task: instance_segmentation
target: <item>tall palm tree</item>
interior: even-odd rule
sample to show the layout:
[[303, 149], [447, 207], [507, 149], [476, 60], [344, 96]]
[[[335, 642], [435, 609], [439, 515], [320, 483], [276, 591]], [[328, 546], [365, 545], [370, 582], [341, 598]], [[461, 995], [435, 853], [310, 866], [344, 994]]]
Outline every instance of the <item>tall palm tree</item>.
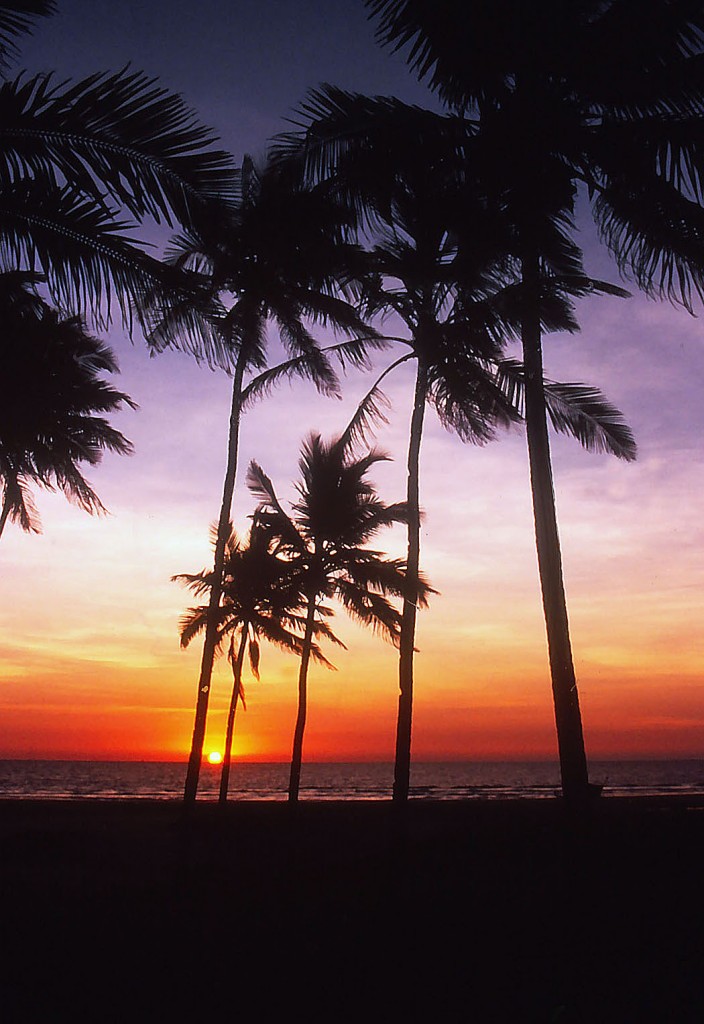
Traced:
[[29, 488], [30, 483], [63, 491], [68, 498], [90, 513], [105, 511], [101, 501], [84, 476], [81, 464], [98, 465], [105, 450], [128, 455], [132, 449], [130, 442], [106, 420], [106, 415], [125, 406], [136, 407], [128, 396], [109, 385], [101, 375], [118, 371], [116, 361], [108, 348], [86, 331], [85, 325], [79, 317], [62, 318], [33, 292], [34, 277], [18, 272], [0, 275], [0, 316], [3, 325], [2, 398], [0, 402], [0, 479], [2, 483], [1, 535], [8, 519], [18, 523], [24, 530], [39, 532], [39, 519]]
[[112, 297], [116, 294], [126, 323], [131, 323], [131, 304], [148, 288], [191, 287], [183, 275], [176, 275], [142, 250], [133, 231], [145, 218], [169, 224], [190, 223], [213, 198], [231, 202], [235, 186], [231, 157], [212, 146], [216, 138], [196, 118], [180, 97], [169, 93], [142, 73], [125, 70], [112, 74], [95, 74], [74, 83], [57, 81], [48, 73], [8, 77], [9, 64], [17, 58], [17, 39], [32, 28], [37, 19], [54, 14], [55, 4], [46, 0], [12, 0], [0, 10], [0, 270], [30, 269], [43, 273], [54, 303], [75, 312], [88, 313], [102, 326], [110, 319]]
[[[245, 706], [242, 679], [244, 660], [248, 653], [252, 674], [259, 680], [260, 642], [265, 640], [283, 650], [302, 656], [302, 641], [300, 635], [304, 620], [300, 615], [303, 599], [292, 564], [277, 556], [272, 549], [272, 535], [255, 516], [246, 541], [241, 541], [233, 531], [227, 541], [220, 614], [218, 625], [218, 647], [230, 635], [228, 656], [233, 672], [233, 688], [228, 712], [219, 796], [220, 804], [227, 802], [236, 710], [239, 699]], [[193, 638], [207, 628], [208, 604], [189, 609], [181, 621], [181, 645], [186, 648]], [[213, 572], [204, 570], [197, 574], [180, 574], [172, 579], [184, 582], [198, 595], [208, 594], [212, 586]], [[311, 647], [312, 656], [328, 665], [314, 642]]]
[[379, 40], [395, 49], [407, 48], [410, 64], [451, 107], [476, 121], [474, 159], [513, 224], [524, 298], [521, 333], [526, 373], [526, 417], [536, 536], [564, 792], [566, 799], [579, 804], [590, 792], [565, 599], [542, 380], [542, 333], [538, 312], [549, 244], [556, 242], [575, 259], [580, 253], [571, 235], [577, 191], [587, 194], [603, 237], [622, 269], [650, 294], [663, 295], [691, 306], [692, 293], [704, 294], [704, 215], [701, 204], [704, 167], [698, 133], [704, 108], [704, 10], [698, 5], [660, 0], [635, 8], [629, 0], [538, 0], [528, 5], [519, 0], [474, 0], [469, 4], [454, 0], [366, 0], [377, 21]]
[[[197, 694], [194, 727], [183, 798], [188, 805], [196, 799], [217, 634], [216, 628], [225, 555], [237, 469], [241, 415], [249, 402], [262, 395], [287, 373], [311, 378], [322, 393], [337, 394], [338, 384], [331, 360], [333, 353], [344, 364], [365, 365], [367, 350], [383, 344], [348, 301], [355, 276], [361, 272], [359, 249], [344, 242], [341, 233], [342, 212], [338, 204], [320, 191], [301, 189], [274, 167], [257, 168], [250, 158], [245, 158], [240, 175], [237, 205], [231, 210], [219, 209], [176, 237], [167, 257], [176, 269], [184, 268], [202, 280], [202, 291], [210, 294], [210, 302], [196, 302], [189, 296], [175, 302], [164, 312], [163, 300], [154, 303], [150, 340], [155, 349], [177, 342], [197, 348], [205, 340], [216, 361], [234, 368], [226, 464], [210, 594], [211, 624], [206, 626]], [[273, 324], [289, 359], [267, 370], [267, 327]], [[322, 352], [312, 331], [317, 323], [352, 336]]]
[[[406, 504], [384, 504], [367, 478], [368, 470], [387, 457], [375, 450], [357, 459], [353, 454], [349, 435], [326, 442], [316, 433], [305, 440], [299, 462], [301, 478], [297, 485], [298, 499], [293, 506], [293, 519], [283, 510], [271, 481], [256, 462], [250, 463], [247, 480], [250, 489], [260, 502], [258, 513], [278, 537], [281, 556], [289, 559], [301, 577], [301, 586], [305, 599], [305, 626], [298, 684], [298, 708], [294, 734], [288, 797], [292, 803], [298, 799], [308, 699], [307, 682], [312, 639], [316, 625], [325, 627], [320, 618], [322, 599], [337, 598], [353, 618], [393, 641], [398, 641], [401, 617], [389, 598], [402, 597], [406, 591], [406, 571], [403, 563], [366, 546], [381, 529], [408, 520]], [[423, 582], [416, 590], [416, 600], [424, 604], [428, 588]]]
[[[504, 216], [471, 178], [464, 151], [471, 137], [462, 118], [438, 116], [390, 97], [365, 97], [327, 86], [310, 94], [296, 132], [279, 138], [275, 158], [299, 166], [299, 174], [322, 176], [372, 235], [374, 276], [366, 291], [367, 313], [395, 314], [407, 331], [408, 352], [382, 374], [407, 359], [416, 360], [416, 381], [408, 452], [408, 573], [412, 581], [418, 568], [420, 543], [419, 460], [425, 404], [431, 401], [445, 426], [466, 441], [485, 443], [499, 428], [523, 418], [526, 379], [521, 366], [504, 358], [504, 347], [521, 333], [522, 298], [511, 253], [513, 235]], [[595, 389], [545, 382], [549, 412], [555, 426], [578, 437], [586, 447], [607, 450], [626, 458], [634, 457], [635, 445], [619, 414]], [[544, 280], [539, 313], [542, 329], [576, 331], [573, 298], [594, 291], [623, 294], [621, 289], [587, 278], [580, 260], [553, 243], [551, 274]], [[399, 661], [399, 705], [394, 789], [395, 800], [406, 801], [409, 787], [416, 607], [409, 595], [404, 602]], [[373, 386], [349, 427], [358, 433], [378, 411], [379, 391]]]

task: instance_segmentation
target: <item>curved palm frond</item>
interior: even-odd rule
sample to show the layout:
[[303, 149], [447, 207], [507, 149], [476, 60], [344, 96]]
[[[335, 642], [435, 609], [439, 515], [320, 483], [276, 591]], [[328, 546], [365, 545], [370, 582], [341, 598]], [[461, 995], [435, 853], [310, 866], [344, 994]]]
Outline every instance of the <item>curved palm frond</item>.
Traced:
[[[191, 641], [206, 629], [210, 613], [208, 605], [189, 607], [179, 621], [180, 646], [185, 649], [190, 645]], [[225, 637], [231, 632], [225, 608], [218, 611], [217, 627], [218, 625], [216, 650], [217, 654], [222, 654]]]
[[[544, 388], [547, 413], [556, 431], [574, 436], [586, 450], [597, 453], [607, 453], [627, 461], [634, 461], [637, 455], [637, 446], [631, 430], [623, 419], [623, 415], [613, 404], [609, 402], [598, 388], [579, 383], [559, 383], [545, 379]], [[497, 365], [496, 380], [497, 386], [521, 416], [525, 413], [525, 370], [523, 364], [514, 360], [503, 360]]]
[[273, 531], [279, 540], [300, 552], [306, 549], [293, 522], [285, 512], [278, 499], [272, 482], [256, 461], [252, 459], [248, 467], [246, 479], [247, 485], [250, 491], [259, 502], [259, 506], [255, 515], [257, 520]]
[[80, 464], [97, 465], [106, 450], [125, 456], [133, 451], [130, 443], [104, 416], [125, 406], [135, 408], [135, 402], [102, 379], [101, 374], [117, 372], [117, 363], [109, 348], [88, 333], [81, 318], [64, 319], [33, 294], [27, 301], [22, 294], [31, 287], [32, 275], [17, 274], [0, 284], [1, 312], [3, 321], [3, 399], [0, 403], [0, 474], [11, 517], [26, 529], [37, 530], [37, 514], [26, 493], [29, 482], [51, 489], [60, 488], [68, 498], [90, 513], [104, 512], [104, 506], [83, 475]]
[[283, 166], [303, 184], [309, 187], [325, 180], [327, 194], [332, 195], [348, 213], [357, 227], [377, 233], [390, 218], [390, 210], [394, 199], [388, 184], [394, 177], [394, 169], [408, 166], [410, 157], [432, 177], [439, 151], [447, 154], [451, 149], [460, 150], [472, 128], [466, 120], [441, 115], [387, 96], [372, 97], [345, 91], [328, 83], [311, 92], [291, 119], [295, 130], [277, 135], [271, 151], [276, 166]]
[[7, 457], [0, 456], [0, 478], [3, 484], [1, 512], [0, 517], [0, 535], [7, 520], [15, 522], [24, 532], [41, 533], [41, 521], [38, 510], [32, 496], [31, 492]]
[[374, 435], [375, 428], [379, 425], [389, 423], [384, 410], [390, 408], [390, 402], [380, 387], [384, 378], [400, 365], [415, 357], [412, 352], [396, 360], [381, 373], [373, 385], [359, 403], [355, 412], [340, 437], [340, 442], [346, 449], [351, 448], [358, 444], [366, 444], [369, 438]]
[[694, 297], [704, 299], [704, 211], [700, 204], [680, 194], [675, 187], [664, 181], [655, 179], [641, 183], [619, 180], [614, 176], [599, 192], [594, 203], [595, 214], [602, 237], [612, 252], [621, 271], [627, 276], [633, 278], [641, 289], [653, 296], [660, 296], [679, 303], [692, 313]]
[[133, 303], [138, 303], [147, 291], [156, 297], [192, 290], [190, 280], [181, 274], [176, 276], [159, 262], [145, 253], [125, 230], [129, 225], [116, 219], [115, 214], [103, 204], [68, 187], [45, 191], [35, 182], [26, 181], [0, 191], [0, 267], [13, 270], [19, 266], [41, 274], [55, 302], [63, 308], [78, 309], [84, 314], [90, 313], [101, 328], [110, 322], [113, 297], [117, 296], [124, 323], [131, 324]]
[[57, 10], [56, 4], [51, 0], [10, 0], [3, 4], [0, 10], [0, 73], [4, 73], [20, 53], [16, 40], [20, 35], [32, 33], [36, 21], [40, 18], [52, 16]]
[[401, 614], [391, 602], [383, 596], [344, 578], [339, 578], [336, 583], [336, 593], [350, 617], [365, 627], [369, 627], [372, 631], [397, 645], [399, 640], [401, 627]]
[[[322, 378], [317, 369], [321, 357], [328, 360], [331, 354], [336, 356], [343, 367], [348, 364], [358, 368], [366, 367], [368, 363], [368, 348], [380, 349], [386, 346], [386, 340], [375, 335], [359, 339], [352, 339], [335, 345], [294, 357], [264, 371], [249, 381], [242, 391], [241, 408], [243, 412], [256, 401], [269, 395], [274, 388], [283, 381], [296, 377], [321, 382], [319, 388], [322, 392]], [[329, 372], [329, 362], [326, 362], [327, 394], [337, 396], [339, 391], [339, 383], [330, 381]]]
[[194, 206], [208, 201], [233, 202], [237, 190], [230, 155], [212, 147], [216, 136], [199, 122], [180, 96], [167, 92], [145, 74], [124, 69], [117, 73], [97, 73], [74, 83], [57, 83], [52, 75], [40, 74], [4, 82], [0, 87], [0, 159], [16, 179], [27, 179], [41, 166], [46, 174], [71, 183], [75, 189], [97, 201], [107, 191], [113, 200], [139, 218], [148, 216], [171, 225], [175, 219], [188, 223]]
[[622, 412], [606, 399], [601, 391], [597, 388], [577, 383], [560, 383], [545, 381], [546, 408], [551, 422], [555, 429], [576, 438], [584, 448], [591, 452], [611, 454], [625, 461], [635, 461], [637, 454], [637, 447], [632, 431], [624, 421]]

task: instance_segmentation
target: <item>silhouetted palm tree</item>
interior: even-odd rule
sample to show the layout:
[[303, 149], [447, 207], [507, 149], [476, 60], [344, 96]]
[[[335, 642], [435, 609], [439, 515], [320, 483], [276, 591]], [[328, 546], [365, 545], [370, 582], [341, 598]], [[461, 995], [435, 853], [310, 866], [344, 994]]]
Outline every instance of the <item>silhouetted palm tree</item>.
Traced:
[[0, 318], [3, 326], [2, 395], [0, 402], [0, 478], [2, 482], [2, 510], [0, 514], [0, 535], [8, 519], [17, 522], [24, 530], [39, 532], [39, 520], [28, 485], [34, 484], [63, 491], [69, 499], [90, 513], [105, 511], [101, 501], [83, 475], [81, 464], [97, 465], [105, 450], [128, 455], [133, 448], [123, 435], [109, 424], [105, 415], [124, 406], [136, 407], [129, 397], [106, 383], [101, 374], [117, 372], [117, 364], [109, 348], [87, 333], [83, 320], [76, 317], [63, 319], [34, 293], [32, 275], [17, 272], [0, 275]]
[[[289, 374], [309, 377], [323, 394], [336, 394], [339, 386], [330, 359], [333, 354], [346, 364], [365, 365], [367, 349], [383, 344], [350, 304], [346, 290], [359, 272], [360, 250], [342, 241], [342, 213], [338, 205], [323, 193], [298, 187], [274, 168], [257, 169], [251, 159], [246, 157], [241, 171], [238, 202], [233, 210], [216, 210], [176, 238], [168, 255], [172, 264], [202, 278], [204, 292], [210, 292], [210, 301], [200, 304], [188, 297], [174, 303], [164, 316], [162, 301], [155, 304], [155, 318], [150, 337], [156, 349], [175, 342], [188, 346], [190, 337], [195, 351], [205, 342], [215, 361], [234, 367], [226, 468], [214, 560], [214, 582], [209, 596], [213, 624], [206, 628], [197, 695], [195, 722], [184, 795], [187, 804], [195, 800], [202, 754], [216, 637], [215, 626], [237, 469], [240, 419], [246, 404], [260, 396]], [[289, 358], [271, 369], [266, 369], [267, 327], [273, 325]], [[353, 336], [326, 351], [321, 350], [311, 329], [318, 323]]]
[[15, 0], [0, 8], [0, 116], [0, 270], [28, 269], [42, 272], [56, 305], [93, 316], [100, 324], [109, 320], [111, 296], [115, 291], [127, 322], [131, 316], [131, 304], [147, 288], [187, 287], [187, 283], [142, 251], [131, 230], [145, 218], [169, 224], [190, 222], [214, 197], [230, 202], [235, 191], [231, 157], [212, 147], [214, 135], [200, 124], [179, 96], [168, 93], [142, 73], [125, 70], [114, 74], [95, 74], [74, 83], [57, 81], [49, 74], [22, 75], [7, 79], [8, 64], [17, 57], [16, 38], [31, 30], [36, 19], [54, 14], [55, 4], [41, 0]]
[[[374, 276], [367, 282], [366, 313], [396, 314], [407, 330], [409, 352], [383, 373], [408, 359], [415, 358], [417, 369], [408, 458], [408, 574], [411, 582], [418, 568], [420, 543], [419, 460], [425, 404], [430, 400], [444, 425], [466, 441], [483, 444], [494, 436], [496, 428], [522, 419], [526, 384], [521, 365], [503, 358], [505, 344], [520, 335], [522, 298], [511, 253], [513, 234], [504, 216], [472, 179], [464, 151], [471, 137], [462, 119], [446, 117], [408, 105], [392, 97], [365, 97], [328, 86], [310, 94], [296, 132], [279, 137], [275, 158], [298, 166], [299, 175], [322, 177], [372, 235]], [[636, 447], [619, 414], [595, 389], [545, 382], [550, 415], [555, 426], [578, 437], [586, 447], [632, 458]], [[541, 326], [547, 330], [577, 330], [572, 298], [594, 291], [623, 294], [621, 289], [587, 278], [579, 261], [563, 258], [557, 249], [550, 274], [544, 279], [540, 310]], [[399, 665], [400, 689], [394, 791], [395, 800], [405, 801], [409, 786], [416, 606], [408, 595], [404, 602]], [[380, 412], [378, 384], [371, 389], [348, 430], [357, 435]]]
[[702, 164], [699, 131], [704, 104], [704, 11], [700, 6], [659, 0], [634, 8], [630, 0], [538, 0], [528, 5], [519, 0], [474, 0], [470, 5], [454, 0], [366, 0], [378, 20], [380, 41], [396, 49], [408, 47], [410, 64], [451, 107], [477, 120], [473, 156], [485, 182], [499, 199], [515, 230], [515, 255], [520, 264], [524, 301], [521, 333], [526, 371], [526, 415], [537, 546], [549, 649], [564, 795], [579, 803], [589, 792], [580, 710], [569, 635], [542, 384], [542, 334], [538, 312], [545, 268], [556, 245], [575, 261], [581, 255], [571, 236], [575, 200], [579, 190], [588, 196], [603, 237], [621, 268], [648, 291], [691, 305], [692, 293], [704, 293], [704, 214], [702, 210]]
[[[298, 685], [298, 709], [294, 735], [288, 799], [293, 802], [298, 800], [303, 742], [307, 711], [307, 679], [312, 640], [316, 624], [329, 636], [320, 617], [321, 599], [337, 598], [353, 618], [396, 643], [400, 630], [400, 615], [389, 598], [403, 596], [406, 589], [406, 572], [403, 562], [385, 557], [382, 553], [367, 546], [380, 529], [408, 520], [406, 504], [385, 504], [377, 495], [373, 486], [366, 478], [370, 468], [387, 457], [373, 450], [361, 458], [354, 458], [349, 437], [324, 442], [318, 434], [311, 434], [304, 444], [299, 462], [301, 477], [297, 487], [299, 497], [293, 506], [294, 518], [289, 517], [282, 508], [271, 482], [255, 461], [250, 464], [247, 481], [250, 489], [260, 502], [259, 512], [269, 528], [278, 536], [280, 555], [290, 560], [301, 578], [301, 588], [305, 597], [306, 618]], [[417, 589], [417, 600], [423, 604], [428, 587], [422, 584]]]
[[[281, 649], [301, 656], [304, 619], [300, 614], [304, 601], [292, 564], [278, 557], [272, 549], [272, 535], [256, 517], [244, 543], [232, 531], [227, 543], [218, 631], [218, 647], [229, 634], [228, 656], [233, 672], [233, 689], [228, 713], [221, 776], [219, 799], [221, 805], [227, 801], [237, 700], [245, 701], [242, 679], [243, 664], [247, 653], [253, 675], [259, 680], [260, 642], [263, 638]], [[207, 627], [208, 604], [189, 609], [181, 622], [181, 644], [184, 648]], [[207, 595], [212, 587], [213, 573], [205, 570], [197, 574], [180, 574], [172, 579], [184, 582], [198, 595]], [[311, 644], [311, 652], [314, 657], [327, 664], [316, 644]]]

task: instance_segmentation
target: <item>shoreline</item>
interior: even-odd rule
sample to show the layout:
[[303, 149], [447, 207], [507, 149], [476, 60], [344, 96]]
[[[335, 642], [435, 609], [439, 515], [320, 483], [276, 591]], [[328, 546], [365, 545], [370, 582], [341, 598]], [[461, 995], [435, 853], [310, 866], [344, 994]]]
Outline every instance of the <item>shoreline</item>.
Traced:
[[[36, 796], [0, 794], [0, 817], [6, 809], [18, 806], [44, 808], [64, 806], [75, 808], [107, 807], [112, 806], [176, 807], [183, 806], [182, 796], [74, 796]], [[405, 807], [408, 812], [415, 813], [415, 809], [424, 807], [448, 808], [447, 813], [463, 813], [457, 809], [496, 807], [508, 808], [533, 807], [565, 808], [561, 796], [503, 796], [489, 797], [481, 795], [469, 797], [410, 797]], [[704, 793], [654, 793], [612, 794], [602, 793], [589, 806], [589, 810], [598, 813], [604, 809], [627, 808], [704, 811]], [[327, 797], [323, 798], [303, 797], [299, 799], [297, 807], [336, 808], [384, 807], [388, 809], [397, 808], [389, 796], [369, 798]], [[227, 803], [227, 811], [242, 807], [262, 808], [290, 807], [286, 796], [262, 798], [239, 798], [232, 794]], [[197, 797], [194, 809], [219, 807], [217, 796]]]

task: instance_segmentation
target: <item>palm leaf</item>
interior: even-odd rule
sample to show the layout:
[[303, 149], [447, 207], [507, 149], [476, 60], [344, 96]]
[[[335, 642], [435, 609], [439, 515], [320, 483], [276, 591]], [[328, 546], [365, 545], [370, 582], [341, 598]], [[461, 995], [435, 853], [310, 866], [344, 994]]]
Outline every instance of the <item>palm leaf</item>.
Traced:
[[651, 177], [647, 183], [619, 180], [614, 177], [599, 193], [593, 206], [603, 239], [612, 251], [622, 272], [632, 277], [646, 293], [680, 302], [692, 313], [694, 296], [704, 299], [704, 212], [699, 204], [682, 195], [669, 183]]
[[30, 490], [5, 459], [0, 456], [0, 476], [3, 482], [2, 511], [8, 510], [9, 519], [13, 522], [18, 524], [24, 532], [41, 533], [41, 520]]
[[[248, 488], [259, 502], [258, 519], [259, 523], [266, 523], [266, 527], [273, 530], [286, 544], [299, 551], [305, 551], [305, 545], [303, 540], [291, 519], [287, 515], [280, 504], [272, 482], [255, 460], [252, 460], [248, 467], [246, 479]], [[268, 517], [261, 514], [268, 511], [274, 512], [274, 518]]]
[[[606, 399], [599, 389], [579, 383], [560, 383], [544, 380], [544, 390], [547, 413], [554, 428], [560, 432], [572, 435], [589, 451], [612, 454], [626, 461], [633, 461], [637, 454], [637, 447], [630, 428], [624, 423], [622, 413]], [[525, 394], [525, 370], [523, 364], [514, 360], [503, 360], [497, 367], [497, 384], [520, 414], [524, 416]]]
[[400, 634], [401, 616], [398, 610], [383, 596], [348, 580], [340, 579], [336, 581], [336, 591], [346, 610], [352, 618], [397, 645]]
[[249, 652], [250, 666], [253, 674], [257, 680], [259, 680], [260, 648], [256, 638], [250, 638], [249, 643]]
[[135, 402], [100, 377], [101, 372], [116, 373], [118, 364], [109, 348], [88, 333], [81, 318], [62, 318], [32, 291], [35, 275], [15, 272], [0, 283], [0, 307], [4, 333], [3, 372], [4, 395], [0, 408], [0, 471], [15, 519], [26, 529], [35, 530], [39, 522], [25, 491], [30, 481], [52, 490], [61, 489], [68, 499], [92, 514], [106, 511], [82, 471], [82, 465], [97, 466], [106, 450], [125, 456], [133, 451], [130, 442], [108, 422], [106, 415], [125, 406], [135, 408]]
[[76, 189], [96, 199], [105, 192], [139, 218], [147, 215], [171, 225], [174, 217], [187, 221], [194, 203], [235, 201], [236, 185], [230, 156], [212, 147], [216, 137], [200, 123], [178, 95], [169, 93], [144, 74], [124, 69], [118, 73], [94, 74], [76, 83], [56, 83], [52, 76], [41, 74], [27, 79], [22, 76], [0, 87], [0, 138], [5, 156], [21, 174], [30, 172], [39, 160]]
[[626, 461], [634, 461], [637, 455], [637, 446], [631, 430], [623, 420], [623, 414], [607, 400], [599, 389], [578, 383], [565, 383], [545, 382], [545, 394], [547, 411], [553, 426], [560, 432], [568, 434], [576, 438], [587, 451], [611, 454]]
[[133, 306], [148, 288], [157, 295], [168, 287], [168, 270], [141, 250], [128, 235], [121, 232], [126, 227], [105, 206], [69, 188], [57, 189], [50, 193], [38, 188], [36, 182], [23, 182], [10, 189], [0, 189], [0, 264], [11, 270], [21, 265], [43, 276], [55, 302], [62, 307], [90, 314], [100, 327], [106, 327], [111, 318], [113, 294], [117, 294], [124, 323], [131, 324]]
[[375, 428], [381, 424], [386, 424], [388, 420], [383, 410], [390, 407], [390, 402], [380, 387], [381, 381], [398, 366], [414, 357], [414, 353], [409, 353], [394, 362], [382, 372], [372, 387], [362, 399], [348, 424], [340, 437], [340, 442], [345, 449], [360, 443], [367, 443], [368, 438], [373, 435]]
[[[313, 356], [309, 353], [294, 357], [264, 371], [249, 382], [242, 392], [241, 409], [244, 411], [256, 401], [269, 395], [278, 384], [293, 377], [312, 380], [316, 384], [320, 381], [324, 394], [333, 394], [337, 395], [337, 391], [330, 392], [329, 378], [327, 374], [321, 378], [318, 372], [319, 360], [319, 353], [315, 352]], [[385, 347], [386, 340], [375, 335], [370, 335], [360, 339], [353, 339], [323, 348], [320, 352], [327, 360], [330, 354], [337, 356], [343, 366], [348, 363], [357, 368], [368, 366], [368, 351], [369, 345], [377, 349]]]
[[257, 401], [269, 395], [275, 387], [285, 380], [289, 380], [293, 377], [308, 379], [316, 379], [316, 373], [309, 354], [294, 357], [264, 371], [251, 380], [242, 391], [241, 408], [243, 412]]
[[[180, 646], [185, 649], [195, 637], [206, 629], [210, 613], [209, 605], [189, 607], [179, 621]], [[218, 609], [216, 651], [218, 655], [222, 653], [222, 643], [227, 633], [236, 630], [238, 624], [229, 620], [225, 608]]]
[[31, 33], [37, 19], [51, 16], [56, 13], [56, 4], [51, 0], [10, 0], [0, 7], [0, 72], [4, 72], [19, 55], [19, 50], [15, 41], [19, 35]]
[[226, 310], [218, 299], [203, 288], [203, 279], [191, 277], [179, 267], [178, 273], [187, 275], [176, 280], [185, 284], [193, 284], [188, 290], [175, 287], [166, 290], [160, 283], [155, 287], [150, 285], [137, 296], [138, 315], [150, 350], [157, 355], [170, 347], [187, 352], [210, 366], [230, 370], [236, 354], [223, 331]]

